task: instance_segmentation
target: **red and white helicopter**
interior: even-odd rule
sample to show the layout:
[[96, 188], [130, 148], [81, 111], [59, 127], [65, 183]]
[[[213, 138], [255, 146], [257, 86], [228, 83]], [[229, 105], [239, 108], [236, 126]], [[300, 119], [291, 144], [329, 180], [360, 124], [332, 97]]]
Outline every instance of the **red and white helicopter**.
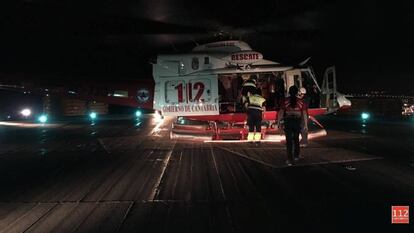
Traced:
[[239, 106], [240, 92], [243, 81], [253, 74], [258, 78], [257, 86], [261, 88], [262, 94], [267, 100], [267, 104], [262, 126], [262, 139], [266, 141], [282, 141], [282, 136], [275, 125], [278, 107], [274, 100], [281, 96], [285, 96], [290, 86], [294, 85], [307, 88], [310, 99], [309, 114], [311, 121], [323, 129], [310, 134], [310, 138], [327, 134], [324, 129], [314, 117], [320, 115], [330, 113], [342, 108], [350, 107], [351, 103], [346, 97], [336, 91], [335, 67], [326, 69], [322, 86], [318, 85], [312, 68], [306, 65], [308, 59], [297, 66], [284, 66], [276, 62], [264, 59], [262, 54], [254, 50], [245, 42], [233, 40], [205, 44], [195, 47], [189, 54], [169, 55], [159, 55], [156, 62], [153, 66], [153, 76], [155, 82], [153, 108], [165, 116], [176, 116], [177, 120], [172, 125], [171, 138], [180, 138], [213, 140], [232, 139], [237, 141], [246, 139], [247, 130], [245, 126], [246, 116]]
[[[318, 84], [312, 68], [306, 64], [308, 59], [296, 66], [285, 66], [273, 61], [264, 59], [262, 54], [254, 50], [245, 42], [234, 40], [228, 40], [196, 46], [191, 52], [186, 54], [166, 55], [159, 55], [153, 66], [153, 80], [143, 79], [124, 83], [118, 82], [108, 83], [84, 82], [73, 87], [44, 87], [40, 88], [28, 85], [21, 87], [20, 91], [25, 91], [41, 92], [47, 96], [51, 95], [69, 98], [156, 110], [159, 115], [178, 117], [172, 127], [171, 138], [179, 138], [213, 140], [232, 139], [238, 141], [246, 140], [247, 130], [245, 126], [246, 115], [239, 106], [242, 83], [253, 74], [258, 77], [257, 85], [262, 89], [262, 95], [268, 100], [262, 126], [262, 140], [279, 141], [284, 138], [275, 125], [278, 108], [276, 98], [285, 96], [290, 86], [294, 85], [306, 88], [308, 97], [310, 98], [309, 113], [311, 121], [321, 129], [309, 134], [310, 138], [327, 134], [322, 126], [314, 117], [320, 115], [334, 112], [342, 108], [350, 107], [351, 103], [345, 96], [336, 91], [335, 67], [329, 67], [325, 72], [322, 87]], [[1, 89], [16, 89], [16, 86], [0, 85]]]

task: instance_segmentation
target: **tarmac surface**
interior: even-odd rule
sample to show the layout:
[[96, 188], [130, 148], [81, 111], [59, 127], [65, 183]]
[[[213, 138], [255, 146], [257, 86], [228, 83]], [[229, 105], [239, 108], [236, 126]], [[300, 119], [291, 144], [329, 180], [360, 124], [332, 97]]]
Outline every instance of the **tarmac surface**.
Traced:
[[[0, 124], [0, 232], [216, 232], [414, 232], [413, 224], [391, 224], [391, 205], [411, 205], [411, 222], [413, 222], [414, 182], [414, 135], [408, 137], [414, 128], [410, 125], [402, 138], [398, 136], [399, 127], [406, 130], [408, 126], [397, 126], [380, 133], [369, 127], [334, 127], [345, 124], [339, 120], [326, 120], [328, 136], [311, 142], [301, 153], [306, 157], [291, 168], [285, 165], [285, 145], [278, 143], [263, 143], [259, 145], [244, 143], [209, 143], [171, 140], [168, 133], [173, 119], [156, 120], [150, 113], [137, 120], [98, 121], [94, 124], [74, 122], [45, 125], [27, 124]], [[354, 171], [344, 169], [349, 163], [355, 167]]]

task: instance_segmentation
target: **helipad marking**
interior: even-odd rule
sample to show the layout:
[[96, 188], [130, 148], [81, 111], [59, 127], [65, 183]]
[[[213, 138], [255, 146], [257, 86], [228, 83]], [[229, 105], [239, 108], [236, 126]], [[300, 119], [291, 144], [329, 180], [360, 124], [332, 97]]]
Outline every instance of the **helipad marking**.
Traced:
[[243, 158], [250, 160], [268, 167], [275, 168], [275, 169], [289, 167], [296, 167], [311, 166], [315, 165], [334, 164], [339, 164], [344, 163], [355, 162], [366, 161], [383, 159], [383, 157], [376, 157], [364, 158], [348, 159], [342, 160], [328, 161], [324, 161], [308, 163], [301, 163], [290, 166], [284, 164], [278, 165], [271, 164], [248, 156], [246, 155], [223, 147], [217, 146], [217, 148], [224, 150]]
[[163, 161], [162, 166], [162, 170], [160, 176], [158, 176], [153, 189], [152, 190], [150, 195], [149, 200], [154, 200], [155, 198], [158, 194], [160, 190], [161, 182], [164, 176], [166, 169], [167, 168], [170, 161], [170, 159], [176, 144], [176, 141], [174, 141], [174, 142], [171, 149], [168, 152], [166, 157]]
[[[292, 166], [295, 166], [299, 167], [302, 166], [321, 165], [328, 164], [339, 164], [343, 163], [358, 162], [364, 161], [379, 160], [384, 158], [382, 157], [373, 157], [369, 158], [362, 158], [352, 159], [342, 160], [328, 161], [324, 161], [311, 163], [301, 164], [296, 164]], [[288, 165], [284, 166], [287, 167], [287, 166]]]
[[105, 151], [108, 155], [109, 154], [112, 152], [109, 151], [104, 143], [100, 137], [98, 140], [98, 141], [101, 146]]
[[230, 150], [226, 148], [221, 147], [217, 147], [221, 149], [237, 155], [241, 157], [245, 158], [258, 163], [263, 165], [266, 166], [273, 168], [278, 168], [278, 167], [274, 165], [257, 159], [253, 158], [250, 157], [238, 152]]

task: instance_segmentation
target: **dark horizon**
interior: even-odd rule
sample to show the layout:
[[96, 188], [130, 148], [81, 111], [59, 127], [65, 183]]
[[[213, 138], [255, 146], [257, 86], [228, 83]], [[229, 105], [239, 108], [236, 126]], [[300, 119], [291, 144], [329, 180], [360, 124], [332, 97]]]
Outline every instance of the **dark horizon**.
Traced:
[[261, 1], [254, 6], [234, 6], [231, 2], [213, 1], [208, 3], [198, 3], [184, 0], [177, 4], [167, 1], [148, 2], [101, 3], [93, 1], [67, 3], [69, 2], [56, 3], [49, 1], [27, 1], [21, 4], [16, 4], [1, 17], [5, 25], [0, 51], [3, 55], [0, 59], [0, 74], [20, 74], [34, 81], [44, 75], [48, 78], [54, 76], [62, 81], [74, 79], [109, 80], [115, 78], [125, 80], [141, 77], [152, 77], [151, 63], [159, 53], [186, 53], [196, 44], [227, 39], [240, 39], [250, 44], [253, 49], [261, 52], [265, 58], [286, 64], [296, 64], [310, 56], [313, 65], [320, 80], [325, 67], [336, 65], [339, 90], [345, 91], [372, 90], [383, 90], [395, 93], [412, 93], [414, 72], [411, 68], [411, 58], [414, 53], [414, 22], [411, 4], [407, 1], [391, 4], [369, 0], [358, 3], [320, 1]]

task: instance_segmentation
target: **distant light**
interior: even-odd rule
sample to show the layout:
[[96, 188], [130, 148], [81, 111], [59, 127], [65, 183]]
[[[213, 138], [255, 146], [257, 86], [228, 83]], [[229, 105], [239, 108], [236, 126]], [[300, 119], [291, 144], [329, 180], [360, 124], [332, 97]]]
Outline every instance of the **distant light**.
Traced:
[[361, 113], [361, 118], [364, 120], [366, 120], [370, 118], [370, 114], [365, 112]]
[[38, 119], [40, 123], [46, 123], [48, 119], [47, 115], [41, 115], [41, 117], [40, 115]]
[[93, 120], [97, 118], [97, 113], [93, 112], [92, 111], [89, 115], [89, 117]]
[[138, 109], [135, 113], [136, 118], [137, 117], [140, 117], [142, 114], [143, 113], [139, 110]]
[[23, 109], [20, 113], [25, 117], [27, 117], [31, 115], [31, 110], [26, 108], [27, 109]]

